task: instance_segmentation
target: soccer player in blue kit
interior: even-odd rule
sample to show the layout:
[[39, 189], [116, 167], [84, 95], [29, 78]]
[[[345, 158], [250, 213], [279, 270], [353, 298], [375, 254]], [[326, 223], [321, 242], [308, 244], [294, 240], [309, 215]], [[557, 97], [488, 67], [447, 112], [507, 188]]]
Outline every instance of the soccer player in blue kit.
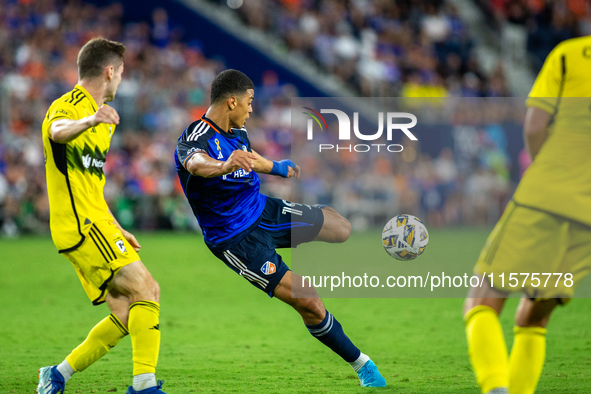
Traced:
[[386, 382], [371, 359], [357, 348], [345, 334], [342, 327], [335, 317], [327, 311], [313, 288], [306, 298], [292, 298], [292, 283], [301, 283], [302, 277], [291, 272], [275, 249], [296, 246], [301, 243], [315, 241], [337, 243], [347, 241], [351, 230], [350, 223], [330, 207], [298, 204], [260, 194], [260, 181], [257, 173], [276, 175], [286, 178], [299, 177], [300, 167], [290, 160], [275, 162], [264, 158], [252, 150], [244, 125], [252, 110], [251, 104], [254, 98], [254, 85], [248, 76], [237, 70], [225, 70], [216, 76], [211, 85], [211, 104], [206, 114], [186, 128], [178, 140], [175, 155], [177, 172], [185, 194], [202, 229], [205, 243], [215, 256], [256, 287], [291, 306], [300, 314], [309, 332], [349, 363], [358, 374], [361, 386], [372, 387], [385, 387]]

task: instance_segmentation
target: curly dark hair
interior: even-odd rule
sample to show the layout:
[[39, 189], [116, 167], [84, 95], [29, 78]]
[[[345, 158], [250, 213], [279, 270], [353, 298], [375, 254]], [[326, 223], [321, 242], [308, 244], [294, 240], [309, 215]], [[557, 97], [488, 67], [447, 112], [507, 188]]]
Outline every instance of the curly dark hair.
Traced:
[[251, 79], [247, 75], [237, 70], [229, 69], [223, 71], [216, 76], [212, 83], [211, 88], [210, 101], [212, 105], [220, 102], [234, 95], [244, 95], [248, 89], [254, 89], [254, 85]]

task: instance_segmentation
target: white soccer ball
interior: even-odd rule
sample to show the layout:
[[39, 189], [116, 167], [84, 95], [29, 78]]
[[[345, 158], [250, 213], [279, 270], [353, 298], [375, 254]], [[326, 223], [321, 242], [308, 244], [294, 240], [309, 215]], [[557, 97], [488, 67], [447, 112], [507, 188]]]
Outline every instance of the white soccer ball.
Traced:
[[397, 260], [406, 261], [414, 259], [423, 253], [428, 243], [429, 239], [428, 231], [422, 221], [414, 216], [405, 214], [396, 216], [387, 222], [382, 232], [382, 239], [383, 245], [388, 254]]

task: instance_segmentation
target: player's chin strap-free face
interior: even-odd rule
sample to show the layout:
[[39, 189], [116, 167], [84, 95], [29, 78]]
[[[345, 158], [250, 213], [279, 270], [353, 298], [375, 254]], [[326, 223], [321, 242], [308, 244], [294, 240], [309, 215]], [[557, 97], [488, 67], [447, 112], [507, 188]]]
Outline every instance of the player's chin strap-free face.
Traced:
[[282, 177], [287, 178], [289, 171], [289, 167], [291, 167], [295, 169], [296, 165], [293, 161], [292, 161], [288, 159], [284, 160], [278, 161], [273, 161], [273, 166], [270, 175], [278, 175]]

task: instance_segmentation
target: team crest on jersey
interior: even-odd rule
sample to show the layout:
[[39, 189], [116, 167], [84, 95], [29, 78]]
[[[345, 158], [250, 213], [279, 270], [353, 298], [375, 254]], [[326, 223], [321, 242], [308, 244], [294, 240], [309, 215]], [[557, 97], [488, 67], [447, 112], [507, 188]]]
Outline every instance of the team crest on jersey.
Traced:
[[122, 253], [126, 254], [127, 252], [126, 248], [123, 241], [121, 239], [116, 241], [115, 242], [116, 245]]
[[276, 268], [275, 264], [269, 261], [268, 261], [261, 267], [261, 271], [266, 275], [269, 275], [274, 273], [276, 272]]

